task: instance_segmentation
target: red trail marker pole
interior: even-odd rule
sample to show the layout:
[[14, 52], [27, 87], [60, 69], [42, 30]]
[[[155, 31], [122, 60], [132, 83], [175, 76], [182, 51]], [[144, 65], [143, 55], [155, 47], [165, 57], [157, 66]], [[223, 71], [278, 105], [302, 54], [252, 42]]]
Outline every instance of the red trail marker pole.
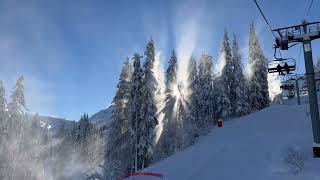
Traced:
[[223, 125], [222, 119], [219, 119], [218, 122], [218, 128], [221, 128]]

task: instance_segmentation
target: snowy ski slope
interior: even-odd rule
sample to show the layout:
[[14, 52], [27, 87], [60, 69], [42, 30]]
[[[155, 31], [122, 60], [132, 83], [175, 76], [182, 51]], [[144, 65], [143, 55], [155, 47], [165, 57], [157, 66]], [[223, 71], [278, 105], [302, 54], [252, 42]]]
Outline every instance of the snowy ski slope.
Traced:
[[[291, 102], [284, 105], [275, 105], [247, 116], [226, 122], [222, 128], [214, 128], [210, 134], [200, 138], [196, 144], [150, 167], [147, 171], [158, 172], [164, 174], [164, 179], [171, 180], [320, 180], [320, 159], [314, 159], [312, 156], [312, 138], [311, 123], [307, 114], [308, 104], [298, 106]], [[289, 147], [293, 148], [304, 156], [304, 161], [305, 165], [304, 170], [295, 175], [292, 174], [288, 165], [283, 161], [286, 155]]]

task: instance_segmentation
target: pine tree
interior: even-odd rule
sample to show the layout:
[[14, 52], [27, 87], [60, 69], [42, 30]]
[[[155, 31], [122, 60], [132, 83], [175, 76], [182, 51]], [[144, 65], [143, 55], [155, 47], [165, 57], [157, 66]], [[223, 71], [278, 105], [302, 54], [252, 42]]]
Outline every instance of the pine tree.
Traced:
[[213, 94], [213, 78], [212, 67], [213, 63], [212, 61], [212, 57], [208, 55], [203, 53], [200, 59], [199, 66], [198, 71], [199, 69], [198, 79], [199, 77], [199, 116], [200, 130], [204, 132], [208, 131], [210, 124], [214, 119], [214, 102], [215, 100]]
[[77, 149], [76, 145], [79, 143], [77, 143], [78, 131], [78, 124], [74, 121], [72, 121], [71, 124], [71, 128], [67, 138], [70, 143], [70, 146], [72, 150], [71, 152], [75, 152]]
[[29, 133], [31, 133], [31, 137], [34, 139], [36, 140], [34, 141], [38, 141], [40, 142], [41, 133], [41, 129], [39, 117], [38, 113], [37, 113], [32, 117], [31, 124], [31, 129], [30, 127], [31, 132]]
[[[147, 82], [146, 87], [147, 85], [148, 90], [150, 90], [150, 92], [155, 92], [157, 88], [157, 80], [153, 71], [155, 67], [154, 68], [155, 58], [155, 45], [153, 39], [152, 40], [151, 38], [146, 47], [146, 49], [144, 53], [145, 57], [144, 70], [144, 76], [145, 82]], [[152, 97], [154, 98], [154, 93], [152, 93]]]
[[23, 162], [28, 162], [29, 158], [28, 153], [26, 150], [29, 146], [28, 138], [26, 133], [27, 133], [26, 129], [27, 127], [24, 121], [25, 117], [26, 119], [25, 112], [26, 108], [24, 92], [24, 86], [23, 84], [24, 78], [20, 77], [17, 81], [14, 87], [13, 92], [10, 97], [12, 101], [8, 105], [8, 132], [9, 132], [7, 140], [10, 144], [10, 146], [16, 148], [10, 148], [9, 156], [10, 158], [7, 167], [11, 179], [30, 179], [30, 169], [25, 168]]
[[[84, 162], [87, 162], [88, 158], [88, 154], [90, 153], [88, 149], [90, 145], [90, 141], [91, 129], [92, 128], [90, 123], [89, 120], [88, 114], [84, 113], [83, 117], [82, 115], [79, 121], [79, 144], [80, 150], [79, 148], [81, 160]], [[67, 136], [66, 134], [65, 136]]]
[[[88, 128], [86, 149], [87, 151], [85, 161], [85, 163], [93, 165], [101, 164], [103, 161], [103, 152], [105, 152], [104, 148], [102, 145], [103, 142], [102, 141], [100, 137], [101, 137], [102, 133], [98, 127], [98, 126], [94, 124], [89, 120], [89, 128]], [[71, 150], [67, 151], [70, 152], [70, 151]]]
[[230, 109], [225, 110], [227, 109], [224, 108], [230, 107], [230, 102], [228, 97], [225, 91], [225, 87], [223, 82], [222, 80], [222, 76], [218, 76], [220, 77], [216, 77], [213, 81], [213, 96], [215, 100], [216, 101], [213, 101], [214, 110], [214, 114], [215, 116], [213, 124], [217, 124], [218, 119], [227, 117]]
[[[60, 122], [59, 129], [57, 134], [57, 138], [61, 142], [55, 146], [52, 147], [52, 149], [50, 163], [53, 164], [51, 172], [56, 179], [66, 179], [65, 174], [66, 173], [61, 173], [67, 166], [72, 159], [72, 155], [70, 155], [68, 150], [70, 149], [69, 143], [71, 143], [67, 137], [68, 137], [68, 129], [67, 131], [65, 120], [61, 120]], [[82, 162], [84, 153], [80, 147], [83, 147], [83, 142], [79, 140], [80, 141], [77, 141], [78, 144], [77, 151], [80, 155], [79, 158], [79, 162]], [[80, 136], [76, 138], [80, 139]], [[79, 128], [78, 126], [78, 130], [80, 130]]]
[[129, 64], [129, 59], [126, 59], [124, 66], [120, 75], [119, 82], [117, 86], [118, 89], [116, 94], [113, 100], [113, 103], [114, 107], [112, 113], [112, 121], [110, 126], [109, 143], [113, 144], [114, 145], [120, 140], [123, 134], [127, 131], [129, 126], [130, 108], [128, 102], [130, 98], [131, 88], [131, 84], [132, 68], [130, 62]]
[[12, 134], [10, 135], [19, 135], [19, 136], [23, 134], [23, 123], [24, 111], [26, 108], [24, 93], [24, 87], [23, 83], [24, 79], [25, 78], [21, 77], [17, 80], [15, 87], [14, 85], [14, 90], [11, 96], [10, 95], [11, 101], [8, 105], [9, 121], [9, 127], [10, 131]]
[[0, 146], [3, 139], [7, 132], [7, 110], [6, 112], [7, 105], [5, 97], [5, 90], [3, 84], [3, 83], [0, 79], [0, 137]]
[[178, 81], [177, 83], [177, 58], [174, 50], [173, 49], [171, 57], [169, 61], [169, 65], [166, 72], [166, 90], [167, 98], [171, 98], [173, 97], [172, 95], [174, 90], [172, 89], [174, 88], [173, 86], [177, 85]]
[[189, 133], [191, 132], [189, 125], [190, 118], [189, 117], [189, 113], [187, 109], [186, 104], [184, 104], [184, 100], [181, 98], [179, 98], [176, 103], [176, 107], [175, 120], [174, 124], [175, 130], [174, 128], [175, 135], [173, 140], [174, 144], [174, 152], [177, 152], [183, 149], [191, 144], [191, 137], [189, 137]]
[[174, 152], [175, 147], [174, 140], [176, 137], [176, 128], [175, 123], [177, 119], [174, 115], [175, 111], [174, 106], [177, 100], [174, 93], [175, 89], [177, 85], [177, 58], [174, 50], [173, 49], [171, 57], [169, 61], [169, 65], [166, 71], [166, 96], [165, 98], [166, 104], [164, 109], [165, 115], [163, 119], [163, 128], [160, 140], [161, 152], [166, 157], [172, 155]]
[[153, 40], [151, 39], [146, 48], [145, 53], [144, 73], [142, 94], [143, 98], [142, 111], [142, 115], [141, 122], [138, 124], [140, 132], [139, 140], [139, 154], [138, 152], [141, 162], [140, 166], [142, 169], [149, 166], [152, 161], [153, 151], [154, 146], [155, 128], [158, 123], [157, 116], [157, 111], [154, 98], [154, 93], [157, 88], [157, 82], [155, 76], [153, 72], [155, 57], [155, 48]]
[[221, 53], [223, 57], [225, 62], [225, 66], [223, 67], [220, 79], [221, 95], [220, 93], [221, 99], [220, 97], [221, 101], [220, 103], [222, 112], [221, 113], [221, 117], [224, 118], [229, 116], [232, 115], [232, 108], [231, 104], [235, 102], [235, 91], [234, 87], [235, 79], [233, 71], [234, 69], [234, 64], [232, 60], [231, 47], [230, 49], [228, 34], [225, 30], [222, 45]]
[[129, 158], [128, 150], [129, 146], [126, 144], [126, 140], [130, 138], [130, 135], [128, 130], [129, 126], [130, 111], [129, 98], [130, 100], [131, 87], [132, 67], [130, 63], [128, 58], [127, 58], [122, 69], [117, 87], [117, 91], [115, 96], [113, 100], [113, 109], [111, 118], [112, 120], [110, 125], [108, 138], [107, 145], [107, 152], [106, 156], [107, 162], [116, 161], [120, 163], [119, 171], [125, 173], [130, 166], [131, 165], [126, 162]]
[[188, 90], [187, 98], [189, 113], [190, 111], [189, 117], [188, 119], [190, 124], [188, 125], [189, 129], [189, 133], [191, 133], [190, 138], [192, 139], [190, 140], [193, 144], [194, 138], [195, 136], [196, 138], [199, 134], [199, 129], [200, 127], [198, 115], [199, 111], [199, 106], [198, 108], [199, 101], [198, 76], [197, 69], [197, 65], [195, 60], [192, 56], [189, 61], [187, 71], [188, 69], [188, 80], [187, 78]]
[[63, 120], [61, 121], [60, 122], [59, 129], [57, 135], [58, 138], [64, 138], [65, 136], [65, 121]]
[[131, 89], [131, 94], [130, 92], [131, 97], [129, 102], [131, 111], [129, 126], [131, 138], [130, 139], [130, 151], [129, 151], [132, 156], [131, 156], [129, 161], [132, 165], [132, 170], [137, 171], [138, 169], [138, 153], [139, 155], [138, 148], [138, 141], [140, 137], [140, 135], [138, 127], [140, 124], [142, 120], [142, 105], [144, 102], [142, 96], [143, 98], [143, 68], [142, 70], [140, 63], [140, 59], [142, 58], [139, 54], [135, 53], [133, 59], [133, 73], [131, 82], [132, 86]]
[[269, 106], [269, 95], [268, 88], [267, 73], [268, 75], [267, 66], [267, 61], [263, 54], [263, 52], [260, 46], [257, 35], [256, 36], [255, 28], [254, 24], [251, 24], [249, 34], [249, 63], [251, 71], [251, 73], [249, 81], [250, 85], [249, 89], [250, 97], [250, 102], [251, 110], [253, 111], [262, 109], [268, 106]]
[[149, 166], [153, 159], [152, 158], [153, 154], [154, 142], [155, 132], [155, 128], [158, 123], [156, 112], [156, 107], [152, 96], [150, 91], [144, 89], [143, 95], [142, 114], [142, 119], [139, 125], [140, 132], [139, 145], [139, 155], [141, 158], [142, 163], [141, 166], [142, 169]]
[[[42, 129], [46, 129], [46, 127], [41, 127], [38, 113], [36, 113], [32, 118], [29, 127], [28, 125], [25, 131], [29, 132], [28, 133], [24, 135], [28, 137], [28, 141], [24, 143], [27, 145], [24, 148], [24, 153], [28, 155], [28, 160], [30, 164], [40, 170], [45, 170], [44, 165], [47, 159], [48, 159], [46, 155], [47, 152], [42, 150], [45, 149], [46, 145], [44, 141], [45, 135]], [[38, 173], [40, 174], [37, 176], [44, 176], [44, 172], [43, 174]]]
[[8, 155], [9, 151], [7, 147], [8, 147], [7, 143], [8, 131], [7, 123], [8, 117], [7, 119], [7, 114], [6, 107], [7, 109], [5, 95], [5, 91], [2, 80], [1, 82], [0, 80], [0, 179], [5, 179], [8, 172], [7, 168], [8, 162]]
[[249, 104], [247, 100], [248, 95], [247, 90], [247, 86], [246, 80], [243, 73], [243, 66], [241, 62], [241, 58], [240, 51], [237, 40], [235, 34], [233, 38], [232, 53], [232, 61], [234, 64], [233, 72], [235, 79], [234, 84], [235, 85], [231, 88], [235, 90], [234, 99], [233, 103], [231, 103], [233, 108], [232, 108], [234, 116], [242, 116], [248, 113], [249, 109]]

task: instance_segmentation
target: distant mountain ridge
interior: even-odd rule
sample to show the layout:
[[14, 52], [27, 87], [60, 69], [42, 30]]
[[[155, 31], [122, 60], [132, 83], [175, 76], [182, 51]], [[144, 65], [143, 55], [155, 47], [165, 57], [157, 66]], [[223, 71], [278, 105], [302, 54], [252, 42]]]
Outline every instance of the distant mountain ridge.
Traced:
[[[52, 136], [56, 136], [62, 124], [64, 123], [65, 130], [71, 128], [73, 123], [79, 124], [78, 123], [78, 122], [70, 120], [64, 119], [66, 118], [62, 118], [47, 116], [39, 115], [39, 119], [41, 123], [41, 127], [44, 128], [48, 128], [48, 130]], [[112, 105], [107, 108], [102, 110], [92, 115], [89, 119], [91, 122], [95, 124], [99, 127], [106, 129], [108, 129], [109, 125], [111, 121], [111, 118], [113, 106]], [[34, 115], [32, 114], [28, 114], [27, 116], [30, 121], [32, 119]]]
[[113, 108], [113, 105], [109, 106], [108, 108], [101, 110], [98, 112], [92, 115], [89, 119], [91, 122], [98, 125], [98, 127], [102, 127], [104, 126], [108, 127], [111, 121], [112, 112]]
[[[42, 128], [47, 128], [49, 133], [53, 136], [56, 136], [62, 124], [64, 123], [65, 130], [66, 129], [71, 128], [73, 123], [77, 123], [77, 122], [69, 120], [63, 119], [65, 118], [60, 118], [48, 116], [39, 115], [39, 118], [38, 116]], [[32, 114], [27, 114], [27, 118], [30, 120], [35, 116]]]

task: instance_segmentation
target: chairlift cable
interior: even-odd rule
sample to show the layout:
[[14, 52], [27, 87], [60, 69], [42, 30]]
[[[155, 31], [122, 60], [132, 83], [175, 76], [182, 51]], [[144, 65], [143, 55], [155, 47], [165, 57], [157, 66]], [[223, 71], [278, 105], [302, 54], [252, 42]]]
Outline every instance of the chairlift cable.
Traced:
[[290, 48], [295, 46], [301, 43], [296, 43], [294, 44], [289, 46], [288, 48]]
[[310, 11], [313, 4], [313, 1], [315, 0], [311, 0], [309, 7], [307, 11], [306, 17], [307, 16], [308, 16]]
[[276, 36], [271, 27], [271, 26], [266, 18], [259, 5], [256, 0], [254, 0], [255, 4], [259, 10], [262, 16], [269, 28], [274, 37], [276, 38]]

